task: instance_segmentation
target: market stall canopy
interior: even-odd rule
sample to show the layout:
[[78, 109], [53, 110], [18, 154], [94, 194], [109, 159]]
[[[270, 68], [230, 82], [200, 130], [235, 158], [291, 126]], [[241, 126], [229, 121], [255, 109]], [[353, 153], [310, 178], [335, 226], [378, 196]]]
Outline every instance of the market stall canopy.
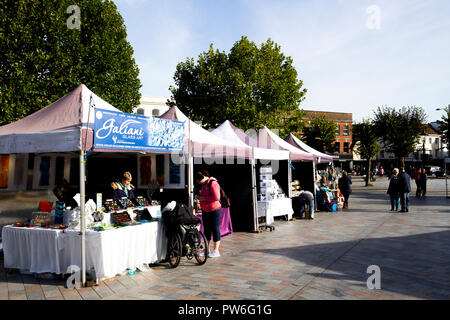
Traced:
[[338, 159], [338, 157], [325, 154], [309, 146], [296, 137], [291, 133], [291, 134], [284, 139], [287, 142], [295, 147], [296, 147], [306, 152], [310, 153], [314, 155], [314, 161], [318, 162], [319, 163], [325, 163], [332, 162], [334, 158], [335, 159]]
[[255, 159], [278, 160], [289, 159], [289, 151], [272, 149], [259, 148], [256, 140], [247, 135], [244, 131], [236, 127], [228, 120], [227, 120], [219, 126], [219, 127], [212, 131], [213, 134], [221, 138], [232, 142], [237, 144], [249, 146], [253, 147], [253, 155]]
[[27, 153], [58, 152], [80, 151], [83, 145], [89, 150], [93, 144], [94, 112], [94, 107], [120, 112], [119, 110], [100, 98], [87, 88], [85, 85], [81, 84], [76, 89], [44, 108], [28, 116], [13, 123], [0, 127], [0, 154]]
[[262, 147], [279, 150], [286, 150], [290, 152], [290, 159], [294, 161], [314, 161], [314, 155], [310, 153], [305, 152], [292, 145], [288, 143], [282, 139], [269, 129], [265, 126], [261, 129], [260, 129], [257, 135], [258, 147]]
[[188, 146], [190, 141], [191, 145], [192, 155], [195, 157], [212, 158], [221, 157], [252, 158], [252, 148], [244, 143], [241, 142], [229, 141], [215, 135], [201, 127], [200, 125], [192, 121], [175, 106], [172, 106], [167, 112], [160, 116], [160, 118], [170, 120], [181, 121], [185, 123], [185, 151], [188, 152]]

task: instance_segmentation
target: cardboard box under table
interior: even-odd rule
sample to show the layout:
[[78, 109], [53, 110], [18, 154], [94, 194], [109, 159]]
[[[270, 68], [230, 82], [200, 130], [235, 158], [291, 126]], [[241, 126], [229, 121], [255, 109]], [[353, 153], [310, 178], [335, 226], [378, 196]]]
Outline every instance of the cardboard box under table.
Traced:
[[[91, 230], [86, 231], [86, 260], [87, 270], [94, 268], [96, 273], [96, 277], [100, 280], [113, 277], [129, 269], [134, 269], [145, 263], [149, 264], [158, 262], [165, 259], [167, 243], [163, 223], [159, 221], [151, 222], [98, 232]], [[34, 273], [51, 273], [62, 274], [69, 273], [68, 268], [75, 265], [81, 269], [81, 236], [77, 230], [60, 230], [37, 228], [24, 228], [5, 226], [2, 232], [4, 255], [4, 268], [19, 269]]]

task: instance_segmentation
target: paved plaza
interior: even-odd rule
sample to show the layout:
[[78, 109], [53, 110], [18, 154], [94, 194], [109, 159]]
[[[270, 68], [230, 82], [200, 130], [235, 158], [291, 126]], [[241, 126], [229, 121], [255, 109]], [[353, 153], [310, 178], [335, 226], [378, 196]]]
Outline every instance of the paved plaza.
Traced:
[[[428, 197], [417, 199], [411, 192], [411, 207], [409, 213], [390, 212], [390, 205], [386, 191], [388, 180], [383, 178], [378, 180], [373, 188], [364, 188], [362, 182], [355, 181], [349, 209], [338, 213], [318, 212], [314, 220], [275, 221], [276, 230], [272, 232], [254, 233], [234, 233], [222, 239], [221, 258], [209, 259], [204, 266], [199, 266], [183, 257], [178, 268], [171, 270], [166, 262], [152, 266], [150, 271], [117, 277], [102, 282], [97, 286], [75, 290], [65, 288], [63, 280], [42, 280], [15, 272], [5, 272], [2, 259], [0, 263], [0, 299], [21, 300], [63, 300], [135, 299], [166, 300], [247, 300], [293, 300], [316, 299], [324, 300], [375, 299], [450, 299], [450, 218], [449, 201], [445, 196], [445, 179], [429, 180]], [[369, 290], [366, 281], [371, 275], [366, 271], [371, 265], [379, 266], [381, 289]]]

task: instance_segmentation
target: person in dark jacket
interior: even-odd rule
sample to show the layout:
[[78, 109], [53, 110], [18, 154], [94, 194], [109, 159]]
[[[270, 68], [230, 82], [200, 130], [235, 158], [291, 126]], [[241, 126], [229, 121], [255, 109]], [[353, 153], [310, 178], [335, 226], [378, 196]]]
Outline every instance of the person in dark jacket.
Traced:
[[352, 182], [350, 177], [348, 176], [346, 171], [342, 171], [342, 177], [339, 178], [338, 182], [338, 186], [340, 191], [344, 197], [344, 201], [343, 208], [348, 208], [348, 200], [350, 195], [352, 191], [351, 186]]
[[421, 190], [418, 193], [418, 197], [422, 196], [423, 198], [426, 194], [427, 184], [427, 179], [428, 179], [427, 175], [423, 170], [418, 176], [417, 185], [419, 190]]
[[402, 167], [400, 170], [399, 178], [400, 180], [400, 196], [401, 210], [398, 212], [409, 212], [409, 194], [411, 191], [410, 180], [411, 180], [410, 176], [406, 173], [404, 168]]
[[390, 181], [389, 186], [387, 192], [390, 196], [391, 206], [391, 211], [398, 211], [400, 199], [400, 180], [398, 175], [400, 171], [396, 168], [394, 168], [390, 177]]
[[420, 197], [421, 191], [421, 187], [419, 183], [419, 177], [422, 172], [422, 170], [423, 169], [419, 168], [413, 173], [413, 179], [415, 180], [416, 186], [416, 197]]
[[131, 173], [129, 172], [124, 172], [121, 177], [120, 181], [116, 181], [111, 183], [111, 186], [113, 190], [113, 199], [115, 200], [123, 198], [121, 197], [126, 197], [130, 199], [134, 199], [135, 198], [134, 191], [134, 187], [131, 183], [132, 179]]

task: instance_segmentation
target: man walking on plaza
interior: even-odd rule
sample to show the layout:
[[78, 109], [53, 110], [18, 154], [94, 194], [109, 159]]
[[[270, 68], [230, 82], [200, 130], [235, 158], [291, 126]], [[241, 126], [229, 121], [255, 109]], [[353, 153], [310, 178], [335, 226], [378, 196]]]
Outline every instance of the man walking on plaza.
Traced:
[[398, 212], [409, 212], [409, 194], [411, 190], [410, 181], [410, 176], [406, 173], [404, 168], [402, 167], [400, 170], [399, 178], [400, 180], [400, 198], [401, 210]]

